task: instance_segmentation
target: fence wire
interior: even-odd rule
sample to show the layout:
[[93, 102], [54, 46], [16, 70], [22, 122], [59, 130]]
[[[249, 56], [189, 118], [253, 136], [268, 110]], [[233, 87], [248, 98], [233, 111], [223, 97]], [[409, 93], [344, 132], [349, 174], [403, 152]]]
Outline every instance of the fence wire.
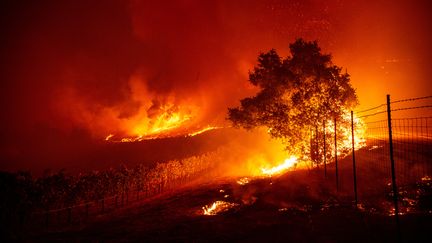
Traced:
[[414, 183], [424, 177], [432, 175], [431, 157], [432, 153], [431, 139], [432, 131], [432, 117], [416, 117], [414, 118], [401, 118], [392, 120], [393, 132], [394, 153], [396, 158], [396, 172], [399, 184], [404, 185]]
[[[387, 210], [390, 215], [395, 212], [391, 202], [393, 192], [390, 154], [392, 153], [394, 158], [395, 175], [398, 194], [399, 214], [407, 213], [418, 210], [418, 206], [422, 197], [421, 193], [425, 193], [424, 185], [430, 185], [432, 172], [432, 96], [396, 100], [390, 103], [388, 108], [386, 103], [356, 113], [357, 117], [363, 119], [366, 129], [365, 136], [367, 144], [356, 152], [357, 162], [357, 179], [359, 202], [375, 208]], [[393, 145], [393, 150], [390, 149], [389, 118], [391, 116], [391, 133]]]

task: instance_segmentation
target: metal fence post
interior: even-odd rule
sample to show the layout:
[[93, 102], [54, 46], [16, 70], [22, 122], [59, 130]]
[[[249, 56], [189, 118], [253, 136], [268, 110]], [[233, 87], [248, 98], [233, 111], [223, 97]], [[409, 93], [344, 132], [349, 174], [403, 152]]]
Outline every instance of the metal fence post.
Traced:
[[335, 167], [336, 183], [336, 188], [338, 192], [339, 190], [339, 185], [338, 170], [338, 166], [337, 149], [337, 125], [336, 118], [334, 118], [334, 134], [335, 156]]
[[393, 154], [393, 150], [392, 131], [391, 112], [390, 101], [390, 95], [387, 95], [387, 107], [388, 123], [389, 141], [391, 169], [392, 179], [392, 184], [393, 196], [395, 212], [395, 216], [397, 231], [400, 240], [400, 224], [399, 219], [398, 198], [398, 192], [396, 182], [395, 166]]
[[324, 144], [323, 148], [324, 162], [324, 173], [326, 179], [327, 177], [326, 160], [326, 129], [325, 125], [326, 123], [324, 119], [323, 122], [323, 140]]
[[356, 171], [355, 148], [355, 144], [354, 131], [354, 126], [353, 111], [351, 111], [351, 121], [352, 139], [352, 151], [353, 169], [353, 179], [354, 187], [355, 203], [356, 208], [358, 204], [357, 189]]

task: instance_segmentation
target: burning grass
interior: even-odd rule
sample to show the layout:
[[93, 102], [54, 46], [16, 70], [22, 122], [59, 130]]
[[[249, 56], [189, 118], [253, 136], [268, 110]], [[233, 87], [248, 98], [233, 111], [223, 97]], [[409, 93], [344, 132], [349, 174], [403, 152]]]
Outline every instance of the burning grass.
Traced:
[[[349, 241], [355, 239], [362, 241], [380, 241], [394, 239], [394, 227], [393, 218], [387, 216], [385, 212], [373, 211], [355, 208], [347, 198], [330, 189], [334, 186], [322, 182], [321, 174], [305, 171], [293, 171], [279, 177], [269, 177], [257, 178], [242, 186], [231, 180], [218, 181], [208, 184], [186, 188], [177, 192], [154, 199], [141, 206], [132, 208], [115, 216], [104, 218], [85, 228], [74, 231], [59, 232], [55, 235], [56, 239], [67, 239], [72, 236], [80, 238], [89, 236], [100, 239], [123, 239], [152, 241], [157, 240], [228, 240], [233, 241], [240, 239], [251, 241], [279, 240], [292, 241], [299, 241], [303, 240], [314, 241], [325, 240], [332, 241]], [[432, 225], [431, 220], [420, 215], [410, 219], [410, 215], [402, 215], [403, 228], [413, 240], [418, 239], [427, 234], [426, 227]], [[54, 236], [48, 233], [41, 239], [49, 239]], [[229, 195], [230, 201], [221, 199], [222, 195]], [[245, 203], [248, 198], [254, 198], [254, 203]], [[98, 232], [98, 236], [94, 236], [93, 232]], [[199, 213], [194, 212], [199, 208]]]
[[128, 136], [124, 137], [113, 135], [115, 134], [110, 134], [105, 137], [105, 141], [109, 142], [120, 143], [128, 143], [139, 142], [147, 140], [151, 140], [160, 138], [177, 137], [192, 137], [212, 130], [221, 129], [224, 127], [216, 126], [207, 126], [203, 128], [191, 128], [184, 132], [181, 128], [178, 132], [176, 129], [182, 127], [179, 125], [171, 128], [156, 129], [155, 131], [135, 136]]
[[290, 156], [292, 157], [286, 159], [282, 164], [269, 168], [262, 168], [261, 170], [264, 175], [272, 176], [273, 175], [280, 174], [291, 168], [296, 164], [297, 160], [298, 159], [294, 156]]
[[202, 209], [203, 209], [203, 215], [217, 215], [228, 211], [238, 206], [239, 206], [239, 204], [227, 202], [225, 201], [216, 201], [212, 203], [212, 204], [204, 206]]
[[241, 185], [245, 185], [249, 183], [250, 181], [251, 180], [247, 177], [242, 177], [244, 178], [241, 178], [237, 180], [237, 184]]

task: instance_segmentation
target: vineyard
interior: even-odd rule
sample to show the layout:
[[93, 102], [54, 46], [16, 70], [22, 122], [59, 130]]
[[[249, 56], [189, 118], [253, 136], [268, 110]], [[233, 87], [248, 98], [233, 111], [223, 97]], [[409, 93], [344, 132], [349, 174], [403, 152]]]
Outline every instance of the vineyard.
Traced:
[[19, 228], [36, 222], [45, 226], [67, 224], [84, 220], [90, 216], [100, 214], [132, 202], [151, 197], [214, 173], [214, 167], [218, 164], [216, 152], [191, 157], [181, 160], [173, 160], [162, 163], [158, 163], [153, 167], [147, 167], [141, 164], [133, 168], [122, 166], [117, 169], [111, 169], [104, 171], [93, 171], [75, 176], [69, 175], [63, 170], [53, 174], [46, 174], [39, 178], [33, 178], [29, 172], [8, 173], [3, 171], [0, 175], [0, 188], [2, 196], [1, 203], [1, 223], [8, 226], [3, 229], [3, 235], [13, 229]]

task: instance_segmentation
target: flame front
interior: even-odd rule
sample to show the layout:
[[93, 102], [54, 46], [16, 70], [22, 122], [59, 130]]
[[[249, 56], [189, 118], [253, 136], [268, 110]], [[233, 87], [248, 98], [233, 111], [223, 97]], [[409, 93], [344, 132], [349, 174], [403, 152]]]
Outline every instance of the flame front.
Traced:
[[192, 118], [192, 115], [188, 112], [181, 110], [175, 112], [171, 111], [172, 105], [167, 106], [160, 108], [164, 111], [162, 113], [156, 116], [148, 123], [139, 123], [135, 125], [132, 129], [133, 133], [137, 134], [142, 137], [150, 136], [160, 134], [178, 128], [183, 125]]
[[118, 142], [138, 142], [140, 141], [153, 139], [165, 137], [184, 136], [188, 136], [191, 137], [195, 136], [211, 130], [220, 129], [224, 127], [210, 126], [208, 126], [202, 129], [195, 130], [194, 132], [190, 132], [185, 135], [185, 133], [181, 133], [181, 132], [176, 133], [174, 132], [170, 133], [170, 130], [174, 130], [181, 127], [182, 124], [188, 120], [184, 121], [177, 124], [174, 124], [169, 127], [161, 127], [154, 129], [150, 133], [146, 133], [146, 135], [141, 135], [134, 137], [126, 137], [116, 140], [114, 134], [110, 134], [105, 137], [105, 141]]
[[279, 174], [285, 171], [294, 166], [297, 162], [297, 157], [293, 156], [290, 156], [292, 157], [286, 159], [283, 163], [277, 166], [269, 168], [262, 168], [261, 170], [264, 175], [270, 175], [268, 176]]
[[218, 129], [222, 128], [223, 127], [208, 126], [204, 128], [194, 132], [189, 133], [188, 135], [191, 136], [195, 136], [203, 133], [207, 131]]

